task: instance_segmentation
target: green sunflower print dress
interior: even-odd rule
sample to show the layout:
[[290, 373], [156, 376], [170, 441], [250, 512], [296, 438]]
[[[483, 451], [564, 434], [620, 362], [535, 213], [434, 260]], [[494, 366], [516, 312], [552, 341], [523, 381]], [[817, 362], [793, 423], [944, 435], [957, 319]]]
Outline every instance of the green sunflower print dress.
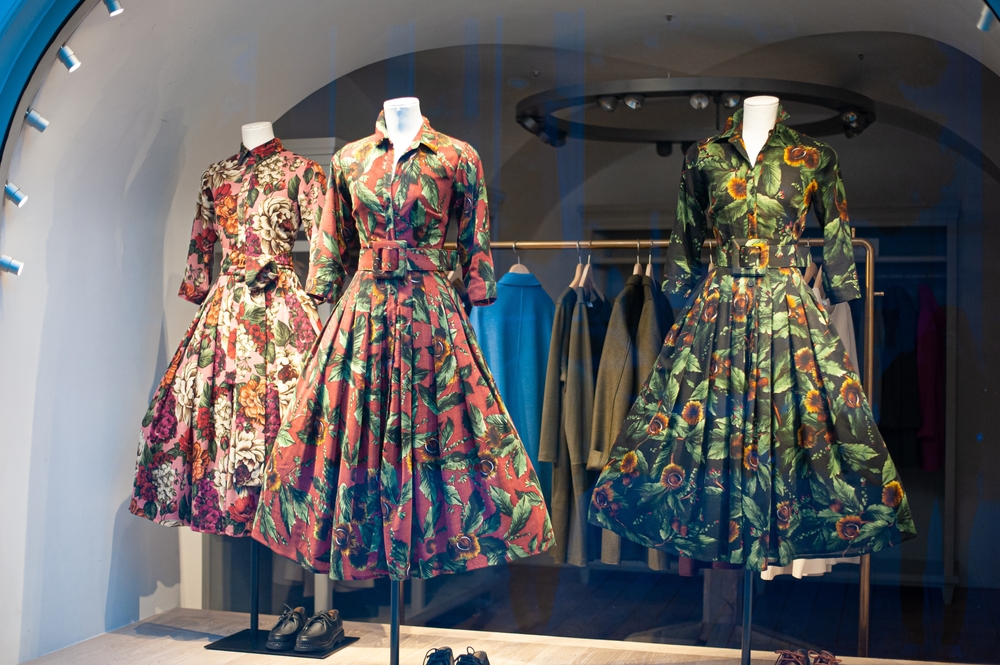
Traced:
[[[811, 207], [823, 228], [824, 287], [833, 303], [860, 297], [843, 186], [834, 150], [783, 125], [784, 111], [754, 165], [749, 162], [742, 141], [742, 110], [735, 113], [722, 134], [696, 144], [686, 154], [664, 288], [689, 300], [667, 337], [656, 364], [626, 420], [592, 494], [590, 521], [644, 545], [679, 556], [738, 564], [757, 570], [803, 558], [842, 556], [878, 551], [916, 535], [907, 498], [872, 416], [855, 369], [800, 271], [810, 260], [808, 249], [797, 245]], [[718, 243], [712, 268], [700, 284], [701, 248], [709, 229]]]

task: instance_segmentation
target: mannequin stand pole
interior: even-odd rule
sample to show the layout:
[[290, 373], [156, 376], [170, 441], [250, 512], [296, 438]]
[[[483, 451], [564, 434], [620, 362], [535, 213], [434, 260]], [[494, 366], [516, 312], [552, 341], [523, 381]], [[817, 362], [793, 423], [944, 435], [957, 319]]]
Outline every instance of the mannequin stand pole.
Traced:
[[754, 582], [753, 571], [748, 568], [744, 570], [743, 591], [743, 603], [742, 636], [741, 665], [751, 665], [751, 644], [752, 622], [753, 584]]
[[260, 575], [259, 564], [259, 551], [260, 543], [254, 539], [251, 539], [250, 565], [252, 578], [251, 583], [250, 614], [250, 626], [251, 644], [255, 647], [257, 647], [259, 627], [259, 579]]
[[403, 616], [403, 609], [401, 600], [403, 581], [390, 580], [391, 589], [390, 612], [390, 665], [399, 665], [400, 626]]

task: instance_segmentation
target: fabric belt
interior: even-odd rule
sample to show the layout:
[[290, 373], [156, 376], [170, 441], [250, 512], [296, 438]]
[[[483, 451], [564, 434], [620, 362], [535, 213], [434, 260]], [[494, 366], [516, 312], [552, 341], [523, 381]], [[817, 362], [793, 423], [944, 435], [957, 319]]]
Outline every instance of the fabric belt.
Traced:
[[371, 272], [376, 278], [383, 279], [403, 278], [408, 272], [445, 272], [455, 269], [458, 263], [456, 251], [430, 248], [416, 248], [407, 246], [406, 241], [375, 241], [371, 247], [362, 248], [359, 259], [358, 271]]
[[248, 256], [238, 251], [234, 251], [224, 258], [224, 264], [228, 258], [229, 265], [222, 274], [231, 274], [239, 281], [244, 281], [252, 292], [260, 292], [265, 290], [276, 281], [281, 268], [293, 269], [293, 262], [291, 254], [283, 254], [275, 256]]
[[811, 260], [811, 253], [807, 246], [795, 244], [778, 245], [768, 243], [767, 239], [733, 239], [727, 244], [718, 246], [715, 252], [714, 261], [717, 267], [729, 267], [734, 275], [749, 275], [764, 276], [768, 269], [775, 269], [808, 266]]

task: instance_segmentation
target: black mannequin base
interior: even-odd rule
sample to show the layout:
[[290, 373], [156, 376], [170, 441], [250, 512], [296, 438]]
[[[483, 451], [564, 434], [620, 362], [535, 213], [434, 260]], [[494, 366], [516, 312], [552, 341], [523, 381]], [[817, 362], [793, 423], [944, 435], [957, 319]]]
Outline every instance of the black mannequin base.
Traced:
[[265, 646], [268, 634], [268, 630], [257, 630], [257, 641], [252, 640], [252, 633], [250, 628], [239, 632], [206, 645], [204, 649], [233, 652], [265, 654], [301, 658], [322, 659], [350, 644], [358, 641], [358, 637], [346, 637], [329, 650], [316, 652], [298, 652], [293, 650], [283, 651], [269, 650]]

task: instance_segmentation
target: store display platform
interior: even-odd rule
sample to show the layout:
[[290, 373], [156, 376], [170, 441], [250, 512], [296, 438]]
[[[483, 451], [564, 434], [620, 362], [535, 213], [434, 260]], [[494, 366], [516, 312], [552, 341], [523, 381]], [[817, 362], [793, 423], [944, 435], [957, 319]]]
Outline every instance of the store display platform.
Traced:
[[[492, 665], [570, 665], [576, 663], [588, 665], [706, 665], [739, 663], [739, 651], [730, 649], [611, 641], [405, 626], [401, 627], [401, 665], [421, 665], [427, 649], [446, 645], [461, 653], [468, 644], [488, 652]], [[85, 641], [30, 662], [35, 665], [57, 664], [88, 665], [129, 665], [154, 662], [159, 665], [204, 664], [248, 665], [288, 663], [281, 655], [244, 654], [205, 650], [204, 645], [243, 630], [249, 622], [247, 614], [202, 610], [175, 609]], [[325, 662], [358, 665], [386, 665], [388, 661], [388, 625], [359, 622], [345, 622], [345, 633], [359, 640], [330, 655]], [[880, 659], [843, 657], [844, 665], [872, 665], [889, 662]], [[754, 651], [753, 665], [771, 665], [776, 658], [772, 653]], [[261, 616], [261, 626], [271, 626], [277, 617]], [[898, 663], [929, 665], [928, 661], [894, 661]]]

